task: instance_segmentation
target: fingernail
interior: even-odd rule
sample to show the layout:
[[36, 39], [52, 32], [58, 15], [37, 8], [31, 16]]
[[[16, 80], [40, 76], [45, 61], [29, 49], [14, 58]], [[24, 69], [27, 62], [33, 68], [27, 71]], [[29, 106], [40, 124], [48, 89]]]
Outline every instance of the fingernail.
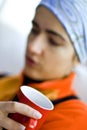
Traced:
[[21, 126], [20, 130], [25, 130], [25, 126], [21, 125]]
[[33, 114], [34, 118], [39, 119], [42, 117], [42, 116], [43, 115], [38, 112], [34, 112]]

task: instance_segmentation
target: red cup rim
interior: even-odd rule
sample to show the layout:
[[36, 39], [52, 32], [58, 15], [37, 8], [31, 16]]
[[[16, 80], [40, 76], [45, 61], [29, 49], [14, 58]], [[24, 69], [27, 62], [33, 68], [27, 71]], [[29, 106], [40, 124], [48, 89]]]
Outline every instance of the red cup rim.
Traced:
[[[29, 86], [21, 86], [20, 89], [23, 94], [24, 95], [25, 95], [27, 99], [28, 99], [33, 103], [41, 108], [48, 110], [53, 110], [54, 109], [54, 105], [53, 104], [48, 97], [47, 97], [39, 91], [34, 88], [33, 88]], [[39, 101], [41, 98], [46, 99], [46, 101], [45, 99], [43, 103], [47, 103], [47, 106], [46, 104], [42, 105], [36, 102]], [[37, 101], [35, 99], [35, 102], [33, 96], [35, 96], [34, 93], [38, 94], [40, 96], [38, 99], [36, 96]], [[31, 91], [31, 92], [30, 95], [31, 93], [33, 94], [31, 95], [30, 96], [29, 93], [28, 92], [30, 92]], [[26, 94], [25, 92], [27, 89], [27, 92]], [[33, 98], [28, 97], [31, 96]], [[27, 95], [27, 94], [28, 94], [28, 95]]]

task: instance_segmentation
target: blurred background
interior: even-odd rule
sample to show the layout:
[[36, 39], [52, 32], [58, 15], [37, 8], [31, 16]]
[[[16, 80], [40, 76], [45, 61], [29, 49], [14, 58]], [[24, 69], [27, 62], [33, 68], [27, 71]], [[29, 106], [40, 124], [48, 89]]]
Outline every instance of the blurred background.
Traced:
[[24, 61], [24, 55], [25, 51], [26, 43], [27, 36], [31, 28], [31, 22], [34, 16], [35, 10], [35, 9], [37, 5], [40, 1], [41, 0], [31, 0], [33, 1], [27, 0], [0, 0], [0, 72], [5, 72], [13, 74], [20, 72], [23, 67]]
[[[39, 0], [4, 0], [0, 0], [0, 72], [4, 72], [12, 74], [16, 74], [20, 72], [22, 70], [24, 63], [24, 57], [25, 53], [26, 43], [27, 36], [31, 28], [31, 22], [34, 16], [36, 5], [41, 1]], [[86, 102], [87, 102], [87, 69], [82, 69], [85, 67], [80, 67], [80, 69], [76, 70], [77, 76], [73, 85], [76, 90], [76, 91], [81, 98]]]

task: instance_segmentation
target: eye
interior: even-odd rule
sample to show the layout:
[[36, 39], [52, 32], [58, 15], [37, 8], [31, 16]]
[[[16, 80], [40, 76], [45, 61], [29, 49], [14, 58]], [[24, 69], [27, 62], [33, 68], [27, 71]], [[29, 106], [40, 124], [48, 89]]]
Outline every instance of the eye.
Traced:
[[31, 30], [31, 33], [35, 35], [37, 35], [39, 32], [39, 30], [33, 27]]
[[54, 39], [49, 38], [49, 43], [54, 46], [59, 46], [60, 44], [53, 40]]

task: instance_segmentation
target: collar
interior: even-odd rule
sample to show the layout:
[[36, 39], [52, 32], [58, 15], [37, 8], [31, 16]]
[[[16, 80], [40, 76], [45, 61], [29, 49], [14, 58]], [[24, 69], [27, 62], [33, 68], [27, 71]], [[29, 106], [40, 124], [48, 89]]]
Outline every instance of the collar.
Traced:
[[75, 95], [75, 93], [73, 89], [72, 88], [72, 83], [74, 79], [75, 75], [76, 74], [72, 72], [67, 78], [59, 80], [52, 80], [39, 83], [28, 83], [28, 86], [30, 86], [40, 91], [44, 94], [50, 99], [52, 100], [56, 100], [56, 99], [65, 97], [71, 95]]

